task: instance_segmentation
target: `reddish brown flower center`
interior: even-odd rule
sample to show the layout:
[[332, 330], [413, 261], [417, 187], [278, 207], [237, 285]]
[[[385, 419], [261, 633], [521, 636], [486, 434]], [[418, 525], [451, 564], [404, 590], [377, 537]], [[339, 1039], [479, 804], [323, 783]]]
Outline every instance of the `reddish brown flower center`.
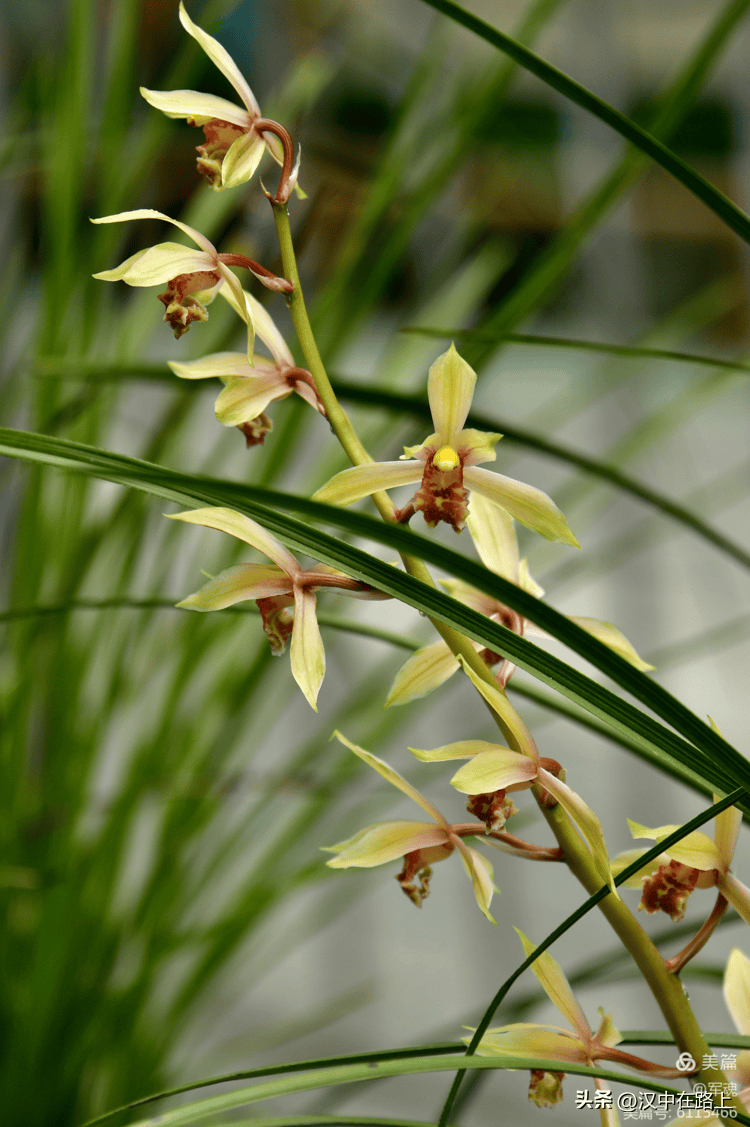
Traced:
[[237, 427], [245, 437], [247, 447], [263, 444], [266, 434], [272, 430], [273, 426], [273, 421], [264, 413], [261, 414]]
[[[232, 144], [248, 130], [234, 124], [218, 119], [211, 119], [202, 126], [206, 140], [204, 144], [196, 147], [198, 153], [197, 166], [198, 170], [209, 182], [212, 186], [221, 185], [222, 171], [222, 162]], [[191, 120], [190, 124], [197, 124]]]
[[639, 908], [645, 909], [649, 914], [660, 910], [665, 912], [676, 922], [682, 921], [687, 899], [695, 887], [702, 872], [673, 860], [666, 864], [662, 864], [654, 874], [644, 880], [642, 896]]
[[165, 292], [157, 296], [166, 308], [164, 321], [170, 324], [177, 339], [186, 332], [193, 321], [206, 321], [209, 315], [204, 305], [194, 294], [213, 288], [221, 279], [221, 274], [213, 271], [198, 271], [180, 275], [168, 281]]
[[429, 884], [432, 873], [430, 866], [426, 863], [421, 849], [405, 854], [403, 870], [396, 877], [403, 891], [417, 907], [421, 907], [422, 902], [429, 894]]
[[463, 529], [468, 512], [468, 493], [463, 484], [463, 465], [460, 464], [453, 469], [441, 470], [434, 463], [436, 450], [429, 450], [425, 463], [421, 485], [414, 497], [413, 502], [415, 510], [422, 512], [429, 527], [434, 527], [438, 522], [443, 521], [451, 525], [457, 533]]
[[488, 832], [494, 830], [498, 831], [503, 829], [507, 819], [518, 812], [512, 800], [506, 797], [506, 791], [502, 789], [494, 792], [468, 796], [467, 811], [485, 824]]
[[293, 597], [286, 595], [278, 595], [255, 600], [262, 617], [263, 628], [268, 638], [272, 650], [275, 655], [283, 653], [286, 647], [287, 642], [292, 632], [294, 619], [288, 608], [293, 606], [294, 601]]

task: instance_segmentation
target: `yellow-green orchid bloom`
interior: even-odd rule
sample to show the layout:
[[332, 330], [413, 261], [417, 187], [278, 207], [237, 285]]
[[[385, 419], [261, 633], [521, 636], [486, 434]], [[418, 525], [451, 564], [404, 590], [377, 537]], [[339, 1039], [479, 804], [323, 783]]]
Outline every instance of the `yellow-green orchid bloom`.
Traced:
[[248, 324], [248, 359], [252, 358], [254, 338], [253, 320], [240, 282], [225, 260], [235, 260], [240, 256], [220, 254], [207, 238], [190, 226], [152, 209], [138, 209], [91, 220], [96, 224], [118, 223], [147, 218], [162, 220], [180, 229], [196, 244], [198, 250], [173, 243], [161, 243], [138, 252], [113, 269], [98, 272], [92, 276], [98, 280], [115, 281], [120, 280], [133, 287], [147, 287], [168, 282], [167, 290], [158, 298], [166, 307], [164, 321], [170, 324], [177, 338], [187, 331], [192, 321], [205, 321], [208, 317], [206, 307], [226, 283], [231, 295], [230, 302]]
[[172, 519], [216, 529], [237, 537], [271, 560], [271, 564], [245, 564], [233, 567], [219, 574], [197, 592], [182, 600], [177, 606], [203, 612], [222, 609], [244, 600], [255, 599], [261, 614], [264, 628], [274, 654], [282, 654], [290, 638], [291, 673], [313, 709], [317, 711], [317, 698], [325, 671], [325, 656], [316, 616], [316, 591], [327, 586], [354, 597], [379, 599], [386, 597], [325, 565], [303, 570], [292, 554], [255, 521], [226, 508], [210, 507], [171, 515]]
[[468, 509], [469, 490], [482, 494], [505, 509], [521, 522], [549, 539], [579, 546], [563, 515], [548, 496], [531, 486], [480, 468], [477, 464], [495, 459], [494, 445], [502, 436], [463, 428], [473, 397], [476, 375], [451, 344], [450, 349], [436, 360], [429, 372], [428, 395], [435, 431], [419, 446], [406, 449], [400, 461], [366, 464], [350, 468], [336, 475], [314, 495], [314, 499], [344, 506], [373, 493], [403, 485], [421, 483], [411, 502], [414, 510], [422, 512], [428, 525], [432, 527], [442, 520], [459, 532], [464, 526]]
[[466, 844], [438, 810], [405, 779], [385, 762], [347, 739], [337, 730], [336, 738], [389, 782], [411, 798], [431, 816], [433, 822], [403, 821], [389, 821], [372, 824], [346, 840], [323, 850], [339, 854], [327, 863], [330, 868], [375, 867], [398, 858], [404, 858], [404, 867], [397, 877], [403, 891], [419, 907], [429, 892], [431, 864], [446, 858], [458, 850], [467, 873], [471, 879], [476, 900], [485, 917], [494, 923], [489, 907], [494, 890], [492, 866], [486, 858]]
[[[203, 129], [206, 143], [197, 147], [198, 155], [197, 166], [215, 190], [244, 184], [254, 175], [266, 148], [280, 165], [283, 161], [283, 150], [278, 138], [268, 130], [269, 122], [262, 118], [259, 105], [237, 65], [222, 45], [193, 22], [181, 1], [178, 16], [183, 27], [227, 79], [243, 103], [241, 107], [221, 97], [189, 90], [153, 91], [141, 87], [141, 94], [148, 103], [171, 118], [186, 119], [189, 124]], [[298, 173], [299, 159], [286, 184], [290, 192], [295, 185]]]
[[[538, 598], [544, 596], [544, 590], [531, 576], [525, 559], [520, 559], [513, 519], [510, 514], [476, 492], [471, 499], [467, 521], [467, 526], [483, 563], [491, 571]], [[416, 651], [398, 671], [385, 705], [400, 705], [428, 694], [452, 676], [459, 667], [458, 661], [446, 643], [440, 640]], [[519, 635], [549, 636], [531, 622], [492, 597], [459, 580], [442, 580], [442, 585], [450, 595]], [[641, 659], [627, 638], [613, 624], [587, 617], [567, 616], [575, 623], [590, 633], [642, 671], [652, 670], [652, 666]], [[475, 647], [490, 666], [501, 663], [495, 674], [498, 684], [504, 688], [516, 668], [511, 661], [492, 651], [485, 649], [476, 642]]]
[[[223, 425], [240, 427], [245, 433], [249, 444], [260, 443], [272, 424], [262, 414], [272, 401], [282, 399], [296, 392], [317, 411], [324, 412], [310, 372], [296, 366], [289, 348], [267, 310], [250, 294], [244, 291], [246, 309], [243, 318], [253, 324], [257, 335], [270, 350], [273, 360], [255, 353], [250, 359], [243, 353], [222, 352], [185, 362], [168, 362], [176, 376], [187, 379], [220, 378], [225, 385], [215, 404], [216, 417]], [[252, 425], [252, 433], [248, 433], [248, 424]], [[265, 429], [260, 425], [265, 420]]]
[[[731, 806], [716, 817], [713, 842], [702, 830], [691, 832], [652, 861], [640, 872], [625, 882], [627, 888], [643, 887], [640, 907], [651, 913], [664, 910], [676, 923], [683, 918], [687, 898], [695, 888], [716, 888], [746, 922], [750, 924], [750, 891], [730, 871], [742, 817], [741, 811]], [[627, 819], [633, 838], [648, 838], [659, 842], [680, 828], [677, 824], [649, 828]], [[612, 862], [613, 872], [618, 873], [643, 854], [646, 850], [629, 850], [617, 856]]]
[[[546, 950], [532, 963], [531, 968], [547, 995], [572, 1028], [530, 1023], [518, 1023], [487, 1030], [476, 1049], [478, 1054], [488, 1056], [527, 1056], [564, 1063], [575, 1063], [593, 1066], [599, 1060], [615, 1061], [656, 1076], [678, 1076], [677, 1069], [666, 1069], [616, 1049], [621, 1037], [610, 1016], [602, 1013], [598, 1031], [593, 1032], [560, 966]], [[562, 1081], [565, 1074], [533, 1070], [529, 1098], [541, 1106], [551, 1106], [562, 1099]], [[535, 945], [516, 928], [527, 957], [535, 951]], [[607, 1123], [617, 1120], [602, 1120]]]

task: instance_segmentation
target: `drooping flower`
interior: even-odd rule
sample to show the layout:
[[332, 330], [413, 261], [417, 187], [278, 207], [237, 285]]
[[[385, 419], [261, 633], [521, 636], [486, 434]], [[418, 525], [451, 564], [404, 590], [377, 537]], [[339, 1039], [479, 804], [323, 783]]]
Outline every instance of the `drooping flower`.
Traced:
[[[479, 494], [473, 494], [466, 524], [485, 567], [539, 599], [545, 592], [530, 575], [526, 559], [520, 560], [513, 519], [510, 514]], [[410, 657], [397, 674], [386, 702], [386, 706], [403, 704], [428, 694], [445, 682], [459, 668], [457, 660], [445, 642], [440, 640], [418, 650]], [[459, 580], [442, 580], [442, 585], [450, 595], [519, 635], [549, 636], [544, 631], [496, 599]], [[574, 622], [597, 638], [643, 672], [654, 668], [642, 660], [626, 637], [610, 623], [586, 617], [568, 616]], [[501, 663], [495, 674], [499, 685], [504, 688], [516, 666], [508, 659], [475, 643], [475, 647], [490, 666]]]
[[[269, 127], [272, 123], [263, 118], [257, 101], [237, 65], [222, 45], [193, 22], [180, 2], [179, 16], [182, 26], [200, 46], [214, 64], [228, 80], [243, 103], [243, 108], [221, 97], [189, 90], [153, 91], [141, 87], [141, 94], [148, 103], [171, 118], [185, 118], [189, 124], [204, 129], [205, 143], [197, 148], [198, 154], [197, 167], [216, 191], [248, 182], [256, 170], [266, 148], [279, 164], [283, 163], [283, 147]], [[288, 194], [295, 187], [298, 171], [298, 161], [287, 182]]]
[[[610, 1016], [601, 1012], [601, 1020], [597, 1033], [593, 1032], [579, 1004], [561, 967], [548, 951], [544, 951], [530, 966], [547, 995], [570, 1025], [572, 1030], [558, 1026], [530, 1023], [517, 1023], [487, 1030], [477, 1048], [477, 1054], [488, 1056], [522, 1056], [535, 1057], [542, 1061], [555, 1061], [593, 1066], [599, 1060], [615, 1061], [656, 1076], [679, 1076], [676, 1069], [666, 1068], [616, 1049], [621, 1037]], [[565, 1073], [533, 1069], [529, 1097], [540, 1106], [550, 1106], [562, 1100], [562, 1082]], [[527, 957], [535, 951], [535, 945], [516, 928]]]
[[[750, 924], [750, 891], [730, 871], [742, 817], [741, 811], [731, 806], [716, 817], [713, 842], [703, 831], [693, 831], [667, 849], [639, 872], [625, 882], [626, 887], [635, 888], [642, 887], [642, 896], [639, 907], [650, 913], [663, 910], [677, 923], [683, 918], [687, 899], [694, 889], [716, 888], [746, 922]], [[666, 825], [651, 829], [627, 819], [633, 838], [648, 838], [659, 842], [679, 829], [679, 825]], [[646, 850], [629, 850], [618, 855], [612, 862], [613, 872], [618, 873], [638, 858]]]
[[210, 507], [171, 515], [173, 519], [216, 529], [237, 537], [269, 558], [273, 564], [242, 564], [228, 569], [176, 605], [198, 611], [220, 610], [245, 600], [256, 600], [273, 654], [283, 653], [290, 639], [291, 673], [313, 709], [317, 711], [316, 701], [325, 671], [325, 655], [316, 616], [316, 591], [326, 586], [355, 597], [376, 599], [386, 597], [325, 565], [303, 570], [292, 554], [255, 521], [226, 508]]
[[[240, 312], [248, 309], [240, 281], [229, 267], [225, 259], [237, 259], [236, 255], [221, 255], [207, 238], [190, 226], [152, 209], [139, 209], [91, 220], [96, 224], [117, 223], [146, 218], [159, 219], [176, 226], [191, 238], [199, 250], [173, 243], [161, 243], [137, 252], [117, 267], [94, 274], [95, 279], [110, 281], [123, 281], [132, 287], [147, 287], [168, 282], [167, 289], [158, 298], [166, 307], [164, 321], [170, 324], [177, 338], [187, 331], [192, 321], [205, 321], [209, 317], [206, 307], [226, 283], [232, 293], [234, 307]], [[248, 313], [245, 317], [248, 329], [248, 358], [252, 357], [254, 330], [252, 317]]]
[[256, 421], [272, 401], [282, 399], [296, 392], [312, 406], [324, 413], [312, 376], [307, 370], [297, 367], [288, 346], [266, 309], [250, 294], [245, 291], [244, 295], [247, 308], [246, 320], [252, 320], [257, 335], [270, 350], [273, 360], [255, 353], [250, 359], [243, 353], [222, 352], [185, 362], [169, 362], [169, 366], [177, 376], [187, 379], [220, 378], [225, 385], [215, 404], [216, 417], [223, 425], [242, 427]]
[[466, 844], [438, 810], [397, 772], [382, 760], [352, 743], [337, 730], [335, 737], [388, 781], [415, 801], [434, 820], [430, 823], [411, 821], [390, 821], [371, 824], [347, 840], [323, 850], [339, 854], [327, 863], [330, 868], [374, 867], [402, 857], [405, 865], [397, 877], [403, 891], [419, 907], [428, 894], [432, 864], [446, 858], [458, 850], [467, 873], [471, 879], [476, 900], [485, 917], [494, 923], [489, 908], [494, 889], [492, 866], [486, 858]]
[[421, 483], [411, 502], [414, 510], [422, 512], [429, 527], [443, 520], [460, 533], [466, 521], [470, 491], [482, 494], [506, 510], [522, 523], [549, 539], [579, 546], [563, 515], [547, 495], [531, 486], [477, 467], [479, 463], [495, 460], [494, 446], [502, 436], [463, 428], [472, 400], [476, 375], [451, 344], [450, 349], [436, 360], [429, 372], [428, 395], [435, 431], [419, 446], [407, 448], [401, 459], [394, 462], [370, 463], [353, 467], [337, 474], [316, 493], [313, 499], [344, 506], [373, 493], [403, 485]]

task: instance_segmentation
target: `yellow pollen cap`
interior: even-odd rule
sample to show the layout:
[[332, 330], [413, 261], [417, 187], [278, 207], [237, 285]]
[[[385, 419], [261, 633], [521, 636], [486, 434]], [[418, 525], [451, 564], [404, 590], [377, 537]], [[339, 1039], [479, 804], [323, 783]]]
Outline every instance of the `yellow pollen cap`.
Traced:
[[454, 469], [459, 465], [460, 461], [459, 456], [455, 450], [449, 446], [444, 446], [438, 450], [433, 459], [433, 463], [440, 471], [449, 471]]

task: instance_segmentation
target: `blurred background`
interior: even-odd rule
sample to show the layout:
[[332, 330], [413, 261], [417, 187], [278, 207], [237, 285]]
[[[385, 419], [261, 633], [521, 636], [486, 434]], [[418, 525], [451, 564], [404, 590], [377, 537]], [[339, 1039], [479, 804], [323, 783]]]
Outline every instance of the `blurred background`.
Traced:
[[[431, 640], [426, 622], [408, 609], [319, 597], [328, 668], [316, 716], [292, 683], [288, 658], [272, 660], [256, 614], [191, 615], [171, 605], [244, 554], [215, 532], [165, 522], [162, 502], [112, 486], [6, 461], [2, 473], [2, 728], [0, 1086], [8, 1125], [68, 1125], [163, 1087], [263, 1063], [459, 1038], [522, 958], [513, 924], [537, 942], [585, 898], [571, 877], [496, 855], [497, 928], [482, 919], [459, 864], [437, 866], [430, 898], [417, 913], [386, 869], [331, 872], [318, 851], [376, 819], [415, 816], [412, 806], [329, 738], [334, 726], [394, 765], [457, 821], [463, 804], [446, 785], [452, 771], [415, 763], [406, 748], [495, 735], [469, 687], [455, 678], [432, 697], [383, 712], [382, 704], [409, 646]], [[302, 143], [304, 200], [289, 204], [303, 283], [324, 357], [338, 379], [421, 395], [428, 366], [453, 338], [480, 375], [474, 407], [492, 418], [616, 467], [689, 509], [738, 544], [748, 546], [748, 373], [705, 364], [506, 339], [510, 333], [745, 359], [748, 333], [747, 248], [680, 184], [627, 148], [620, 137], [418, 0], [209, 0], [189, 13], [231, 51], [262, 105]], [[54, 434], [167, 465], [308, 495], [346, 463], [323, 422], [291, 399], [271, 407], [274, 429], [261, 449], [213, 419], [214, 385], [178, 383], [165, 362], [241, 346], [236, 320], [220, 305], [175, 343], [153, 291], [92, 282], [90, 275], [173, 233], [155, 221], [91, 228], [88, 217], [150, 206], [198, 227], [224, 251], [241, 251], [279, 270], [272, 214], [258, 185], [215, 194], [195, 174], [196, 131], [147, 107], [137, 89], [193, 88], [231, 98], [227, 84], [180, 26], [173, 0], [80, 0], [0, 4], [2, 131], [2, 424]], [[583, 545], [581, 554], [521, 532], [522, 555], [558, 610], [617, 623], [667, 688], [745, 751], [750, 620], [747, 572], [738, 559], [662, 513], [564, 462], [504, 439], [495, 468], [552, 493]], [[471, 8], [656, 133], [743, 208], [750, 197], [747, 66], [750, 0], [473, 0]], [[545, 755], [556, 757], [603, 822], [611, 853], [630, 847], [626, 816], [648, 825], [687, 820], [705, 800], [551, 707], [552, 694], [519, 671], [510, 686]], [[556, 945], [592, 1024], [601, 1005], [622, 1029], [663, 1028], [661, 1015], [594, 913]], [[278, 1111], [437, 1118], [449, 1078], [431, 1075], [289, 1098]], [[707, 1029], [732, 1029], [718, 988], [728, 949], [744, 938], [732, 914], [685, 977], [699, 1019]], [[526, 1076], [494, 1073], [471, 1085], [454, 1121], [470, 1126], [544, 1114], [526, 1102]], [[352, 406], [353, 419], [376, 459], [425, 437], [422, 423]], [[530, 975], [516, 986], [495, 1022], [554, 1019]], [[515, 823], [531, 841], [548, 837], [529, 801]], [[341, 630], [343, 614], [363, 628], [400, 634], [405, 643]], [[714, 901], [697, 892], [686, 919], [698, 928]], [[256, 291], [293, 343], [283, 302]], [[575, 1077], [555, 1121], [574, 1122]], [[438, 528], [444, 542], [474, 555], [468, 539]], [[747, 880], [747, 852], [741, 839], [735, 871]], [[645, 926], [669, 937], [667, 917]]]

